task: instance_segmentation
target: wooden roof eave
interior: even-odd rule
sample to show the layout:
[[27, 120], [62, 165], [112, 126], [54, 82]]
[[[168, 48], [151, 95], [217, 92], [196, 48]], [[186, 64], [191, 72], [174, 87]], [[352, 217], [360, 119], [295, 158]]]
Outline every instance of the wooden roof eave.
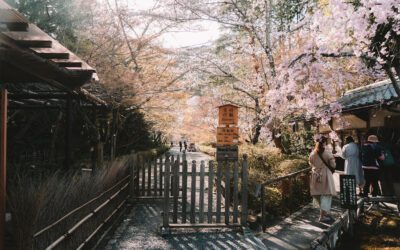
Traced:
[[[44, 59], [37, 55], [20, 49], [13, 46], [9, 48], [0, 47], [0, 60], [34, 76], [62, 90], [72, 90], [91, 80], [92, 76], [95, 71], [92, 69], [85, 69], [73, 70], [60, 67], [55, 63], [48, 60]], [[2, 74], [6, 74], [8, 72], [2, 72]]]

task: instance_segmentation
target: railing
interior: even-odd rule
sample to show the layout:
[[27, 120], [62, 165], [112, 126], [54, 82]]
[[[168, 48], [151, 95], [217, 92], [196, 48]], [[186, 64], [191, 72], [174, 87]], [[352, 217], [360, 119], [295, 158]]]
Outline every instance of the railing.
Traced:
[[263, 231], [266, 231], [265, 230], [267, 226], [266, 207], [266, 190], [265, 190], [267, 186], [271, 186], [277, 183], [282, 181], [294, 179], [299, 176], [303, 175], [311, 171], [311, 167], [307, 168], [303, 169], [284, 176], [278, 177], [274, 179], [266, 181], [265, 182], [258, 185], [257, 186], [256, 196], [260, 195], [261, 197], [261, 222]]
[[94, 209], [80, 217], [81, 219], [58, 236], [59, 237], [44, 249], [53, 249], [58, 248], [61, 243], [72, 236], [80, 228], [86, 224], [98, 214], [106, 208], [110, 209], [112, 202], [118, 198], [121, 194], [126, 193], [126, 195], [122, 196], [122, 201], [118, 203], [118, 204], [98, 226], [88, 235], [83, 242], [81, 242], [77, 249], [81, 249], [87, 246], [88, 244], [94, 237], [111, 219], [123, 206], [127, 201], [129, 197], [129, 192], [125, 192], [128, 188], [130, 184], [132, 176], [128, 175], [108, 189], [89, 201], [82, 205], [74, 209], [53, 223], [40, 230], [33, 236], [34, 240], [42, 236], [47, 232], [51, 232], [53, 230], [59, 225], [64, 222], [72, 216], [82, 212], [89, 207], [99, 201], [105, 200], [99, 205]]

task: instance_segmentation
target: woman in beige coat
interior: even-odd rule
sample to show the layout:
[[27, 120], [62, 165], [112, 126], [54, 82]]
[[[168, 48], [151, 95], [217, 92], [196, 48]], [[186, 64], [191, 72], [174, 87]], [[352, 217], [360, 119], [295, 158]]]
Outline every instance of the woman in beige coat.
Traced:
[[318, 204], [320, 211], [319, 221], [323, 222], [327, 222], [332, 221], [333, 218], [330, 216], [330, 212], [332, 200], [332, 196], [337, 194], [336, 193], [333, 176], [331, 170], [336, 167], [334, 156], [327, 150], [325, 148], [327, 142], [327, 138], [321, 137], [317, 142], [315, 148], [310, 155], [309, 162], [312, 168], [311, 172], [310, 187], [310, 192], [313, 199], [316, 204]]

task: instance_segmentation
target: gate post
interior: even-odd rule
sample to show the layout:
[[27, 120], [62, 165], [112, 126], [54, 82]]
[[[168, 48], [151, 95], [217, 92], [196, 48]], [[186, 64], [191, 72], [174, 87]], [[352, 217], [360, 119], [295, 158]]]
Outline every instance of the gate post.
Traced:
[[170, 159], [167, 157], [165, 160], [165, 166], [164, 185], [164, 195], [163, 214], [163, 229], [167, 229], [169, 226], [169, 198], [170, 194], [169, 190], [170, 186]]
[[242, 184], [241, 188], [242, 198], [242, 206], [241, 223], [242, 227], [247, 227], [248, 209], [248, 170], [247, 155], [243, 155], [242, 170]]

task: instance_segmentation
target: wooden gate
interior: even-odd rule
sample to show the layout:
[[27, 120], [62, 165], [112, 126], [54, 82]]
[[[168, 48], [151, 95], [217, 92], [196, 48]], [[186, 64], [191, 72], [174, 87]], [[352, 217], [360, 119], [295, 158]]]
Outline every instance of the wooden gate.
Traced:
[[164, 176], [165, 162], [166, 156], [162, 156], [155, 158], [148, 158], [137, 154], [132, 155], [131, 170], [132, 181], [131, 190], [131, 194], [132, 199], [159, 199], [163, 198], [164, 190], [163, 182], [164, 180]]
[[204, 161], [199, 162], [192, 161], [189, 165], [183, 154], [183, 159], [179, 156], [172, 156], [166, 159], [164, 163], [165, 168], [163, 189], [172, 191], [170, 192], [164, 192], [163, 223], [161, 229], [162, 233], [169, 233], [171, 228], [189, 228], [212, 227], [245, 227], [247, 222], [248, 170], [247, 161], [237, 162], [221, 162], [215, 163], [212, 161], [208, 162], [208, 167]]

